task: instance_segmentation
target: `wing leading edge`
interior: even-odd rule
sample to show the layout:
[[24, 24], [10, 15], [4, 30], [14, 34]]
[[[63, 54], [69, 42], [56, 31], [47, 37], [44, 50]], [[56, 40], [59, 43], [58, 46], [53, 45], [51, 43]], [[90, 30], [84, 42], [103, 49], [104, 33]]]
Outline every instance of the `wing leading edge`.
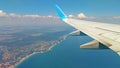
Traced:
[[64, 13], [57, 4], [56, 7], [56, 9], [59, 16], [63, 21], [77, 29], [78, 31], [82, 32], [95, 39], [97, 41], [93, 41], [84, 45], [84, 44], [80, 47], [83, 48], [87, 48], [85, 47], [92, 48], [99, 48], [98, 42], [102, 43], [103, 45], [104, 43], [104, 46], [109, 48], [113, 50], [115, 52], [120, 55], [120, 27], [119, 25], [111, 24], [104, 23], [94, 22], [87, 21], [74, 19], [68, 18], [67, 17]]

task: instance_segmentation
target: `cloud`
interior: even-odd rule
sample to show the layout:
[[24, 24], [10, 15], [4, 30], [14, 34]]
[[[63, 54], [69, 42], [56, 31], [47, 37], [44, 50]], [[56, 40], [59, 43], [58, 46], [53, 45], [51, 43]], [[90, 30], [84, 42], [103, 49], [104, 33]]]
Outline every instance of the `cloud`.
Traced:
[[[13, 13], [7, 13], [2, 10], [0, 10], [0, 24], [7, 25], [7, 24], [14, 25], [27, 25], [34, 24], [32, 25], [37, 24], [39, 25], [39, 23], [42, 24], [46, 24], [46, 23], [51, 25], [51, 23], [55, 24], [53, 23], [58, 23], [58, 21], [61, 22], [61, 21], [58, 16], [51, 16], [53, 15], [44, 16], [37, 14], [31, 14], [27, 15], [29, 14], [24, 15], [26, 14], [22, 15]], [[120, 16], [105, 17], [100, 18], [102, 17], [100, 17], [88, 16], [83, 13], [80, 13], [76, 15], [76, 16], [72, 14], [68, 15], [69, 18], [73, 18], [78, 19], [79, 18], [84, 20], [93, 21], [103, 22], [107, 22], [114, 23], [112, 22], [117, 23], [120, 21]]]
[[87, 18], [87, 17], [84, 13], [80, 13], [76, 16], [79, 18]]
[[7, 14], [2, 10], [0, 10], [0, 16], [3, 16]]
[[71, 14], [67, 16], [70, 18], [73, 18], [75, 16]]
[[0, 16], [4, 16], [9, 17], [9, 16], [12, 17], [21, 16], [14, 13], [7, 13], [2, 10], [0, 10]]
[[76, 16], [72, 14], [68, 15], [69, 18], [74, 18], [87, 19], [95, 19], [97, 17], [91, 16], [87, 16], [83, 13], [78, 13], [80, 14], [76, 14], [78, 15]]
[[[13, 17], [19, 17], [23, 18], [21, 17], [26, 18], [58, 18], [58, 17], [50, 15], [46, 16], [42, 16], [38, 14], [31, 14], [27, 15], [29, 14], [25, 15], [21, 15], [13, 13], [7, 13], [2, 10], [0, 10], [0, 16]], [[83, 13], [78, 14], [77, 16], [75, 16], [72, 14], [68, 15], [69, 18], [87, 18], [87, 16]]]
[[7, 17], [19, 17], [23, 18], [21, 17], [26, 18], [57, 18], [57, 17], [50, 15], [46, 16], [42, 16], [38, 14], [35, 14], [23, 15], [12, 13], [7, 13], [2, 10], [0, 10], [0, 17], [4, 16]]

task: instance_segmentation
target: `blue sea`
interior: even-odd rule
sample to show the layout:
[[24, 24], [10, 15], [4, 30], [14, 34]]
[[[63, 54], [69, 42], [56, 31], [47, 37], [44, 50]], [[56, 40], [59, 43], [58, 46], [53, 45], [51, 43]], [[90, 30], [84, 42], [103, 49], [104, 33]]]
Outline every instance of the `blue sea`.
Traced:
[[80, 45], [90, 41], [93, 40], [90, 37], [86, 36], [81, 36], [83, 37], [77, 36], [68, 36], [65, 40], [58, 44], [53, 47], [50, 51], [43, 53], [36, 54], [30, 57], [18, 65], [16, 68], [120, 68], [120, 56], [119, 56], [111, 50], [108, 49], [104, 50], [94, 50], [80, 49]]

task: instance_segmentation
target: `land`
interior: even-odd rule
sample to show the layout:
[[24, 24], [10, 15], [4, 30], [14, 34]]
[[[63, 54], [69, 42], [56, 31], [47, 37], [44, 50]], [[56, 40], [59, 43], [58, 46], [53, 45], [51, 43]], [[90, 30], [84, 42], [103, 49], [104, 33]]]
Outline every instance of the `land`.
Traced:
[[7, 26], [5, 27], [1, 27], [0, 32], [0, 68], [15, 68], [16, 65], [20, 63], [27, 58], [32, 55], [37, 53], [41, 53], [46, 52], [52, 49], [52, 47], [56, 44], [57, 44], [66, 38], [66, 31], [58, 30], [59, 31], [55, 30], [49, 30], [49, 28], [44, 31], [41, 30], [41, 28], [34, 26], [30, 27], [18, 26], [20, 27], [13, 26], [9, 27], [11, 26]]
[[60, 20], [59, 19], [58, 17], [50, 17], [46, 16], [34, 17], [14, 16], [8, 17], [10, 16], [0, 16], [0, 68], [15, 68], [15, 64], [16, 65], [20, 63], [27, 58], [32, 55], [37, 53], [41, 53], [46, 52], [50, 50], [54, 47], [55, 44], [57, 44], [66, 38], [67, 35], [66, 34], [70, 33], [71, 27], [67, 27], [67, 25]]

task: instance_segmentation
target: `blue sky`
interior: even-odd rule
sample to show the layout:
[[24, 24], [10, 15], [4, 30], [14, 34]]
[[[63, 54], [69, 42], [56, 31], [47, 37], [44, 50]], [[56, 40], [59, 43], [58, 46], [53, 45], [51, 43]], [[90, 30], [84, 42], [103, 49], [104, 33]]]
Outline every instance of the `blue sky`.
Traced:
[[77, 14], [82, 12], [83, 13], [89, 16], [120, 16], [120, 0], [0, 0], [0, 10], [2, 10], [6, 12], [7, 13], [25, 14], [33, 14], [48, 15], [57, 15], [54, 8], [54, 5], [57, 4], [64, 10], [64, 12], [68, 14], [72, 14], [77, 15]]

